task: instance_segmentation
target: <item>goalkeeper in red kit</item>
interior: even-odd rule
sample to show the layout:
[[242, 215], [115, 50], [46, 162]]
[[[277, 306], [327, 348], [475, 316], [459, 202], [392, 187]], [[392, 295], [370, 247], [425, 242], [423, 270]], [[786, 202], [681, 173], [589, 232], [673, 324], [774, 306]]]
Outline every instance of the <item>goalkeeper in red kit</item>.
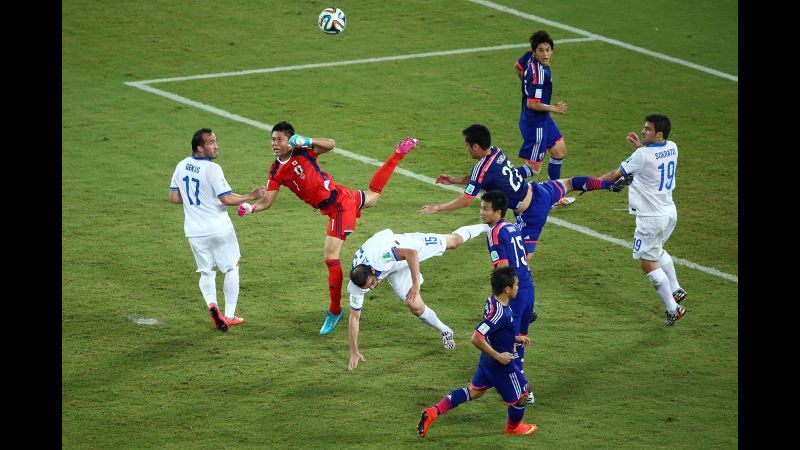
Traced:
[[320, 334], [326, 335], [332, 332], [336, 325], [344, 316], [341, 306], [341, 296], [343, 276], [339, 255], [347, 236], [355, 230], [357, 218], [361, 216], [361, 210], [375, 205], [398, 164], [418, 143], [418, 139], [407, 137], [400, 142], [393, 153], [375, 173], [370, 182], [368, 190], [351, 190], [342, 185], [336, 184], [331, 176], [318, 165], [317, 156], [335, 149], [335, 141], [327, 138], [311, 138], [297, 135], [292, 125], [285, 121], [277, 124], [272, 128], [272, 150], [277, 160], [270, 166], [266, 195], [253, 204], [241, 203], [237, 215], [243, 216], [268, 209], [276, 199], [281, 185], [286, 186], [302, 200], [329, 217], [324, 246], [324, 258], [327, 266], [330, 303]]

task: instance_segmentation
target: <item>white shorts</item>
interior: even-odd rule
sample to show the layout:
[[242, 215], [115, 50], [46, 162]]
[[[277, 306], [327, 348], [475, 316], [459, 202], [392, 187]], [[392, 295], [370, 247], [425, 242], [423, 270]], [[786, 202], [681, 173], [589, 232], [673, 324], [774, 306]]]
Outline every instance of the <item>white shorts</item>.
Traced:
[[674, 230], [677, 222], [677, 212], [673, 210], [672, 214], [660, 216], [636, 216], [636, 226], [634, 234], [632, 258], [636, 259], [642, 259], [654, 261], [658, 261], [663, 250], [664, 246]]
[[[435, 256], [441, 256], [446, 251], [446, 241], [444, 236], [440, 234], [412, 233], [404, 233], [395, 236], [398, 243], [398, 247], [405, 248], [414, 248], [418, 253], [420, 262]], [[401, 300], [405, 300], [407, 294], [412, 286], [411, 272], [406, 262], [407, 261], [403, 261], [403, 267], [390, 273], [386, 279], [392, 287], [395, 293]], [[421, 271], [420, 275], [419, 283], [420, 287], [424, 281]]]
[[218, 267], [221, 272], [226, 273], [236, 268], [240, 257], [240, 250], [234, 228], [228, 231], [210, 236], [196, 237], [189, 237], [189, 242], [197, 264], [197, 272], [210, 272], [214, 271], [214, 266]]

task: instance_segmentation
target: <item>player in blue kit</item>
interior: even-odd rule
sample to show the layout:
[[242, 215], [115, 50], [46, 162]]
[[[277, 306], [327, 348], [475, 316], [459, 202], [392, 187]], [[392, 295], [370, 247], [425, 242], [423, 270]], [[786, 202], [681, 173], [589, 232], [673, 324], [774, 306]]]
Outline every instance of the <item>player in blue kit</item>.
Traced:
[[509, 206], [514, 212], [518, 226], [521, 230], [528, 260], [533, 253], [551, 208], [569, 192], [575, 190], [586, 192], [601, 189], [610, 189], [612, 182], [586, 176], [580, 176], [548, 181], [541, 183], [524, 181], [524, 176], [511, 163], [506, 154], [496, 147], [491, 145], [491, 134], [486, 126], [474, 123], [462, 131], [468, 153], [471, 157], [479, 160], [473, 167], [471, 175], [460, 177], [443, 174], [437, 175], [436, 182], [440, 184], [465, 184], [466, 187], [462, 195], [446, 203], [424, 205], [417, 213], [429, 214], [468, 207], [481, 190], [498, 190], [507, 196]]
[[520, 168], [526, 171], [526, 177], [540, 172], [545, 153], [549, 150], [551, 155], [548, 165], [548, 176], [552, 181], [561, 178], [561, 166], [567, 151], [563, 136], [549, 113], [566, 114], [568, 106], [562, 101], [551, 105], [552, 89], [552, 77], [550, 62], [554, 48], [554, 42], [545, 30], [540, 30], [533, 33], [529, 39], [532, 51], [526, 52], [515, 64], [518, 75], [522, 81], [522, 101], [519, 128], [524, 142], [519, 151], [519, 157], [525, 160], [525, 165]]
[[[535, 291], [532, 276], [527, 263], [526, 253], [519, 230], [516, 225], [504, 220], [508, 204], [506, 195], [496, 189], [485, 193], [481, 199], [480, 222], [489, 226], [487, 245], [491, 261], [494, 267], [503, 267], [510, 266], [515, 268], [519, 281], [519, 291], [516, 297], [511, 303], [512, 305], [516, 335], [527, 337], [529, 326], [537, 317], [534, 307], [535, 303]], [[524, 346], [519, 346], [516, 353], [519, 357], [515, 360], [524, 374]], [[529, 392], [528, 403], [534, 403], [533, 393]]]
[[476, 327], [471, 340], [472, 344], [481, 351], [479, 363], [469, 386], [457, 389], [446, 395], [435, 405], [423, 410], [417, 427], [419, 435], [424, 438], [427, 434], [430, 426], [439, 416], [468, 401], [477, 399], [483, 396], [489, 388], [494, 387], [508, 406], [508, 418], [504, 433], [509, 434], [534, 434], [539, 426], [522, 422], [527, 401], [528, 383], [524, 375], [516, 364], [511, 363], [514, 359], [515, 345], [529, 345], [528, 337], [515, 335], [513, 312], [509, 302], [517, 296], [519, 288], [519, 280], [513, 267], [499, 267], [492, 272], [491, 281], [493, 295], [486, 299], [482, 322]]

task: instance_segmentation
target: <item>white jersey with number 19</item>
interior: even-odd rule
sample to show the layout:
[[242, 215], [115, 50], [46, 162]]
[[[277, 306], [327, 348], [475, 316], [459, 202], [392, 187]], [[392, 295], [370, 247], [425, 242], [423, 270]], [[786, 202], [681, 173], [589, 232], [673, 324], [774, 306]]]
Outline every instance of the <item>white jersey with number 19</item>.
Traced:
[[678, 149], [675, 143], [667, 140], [659, 144], [650, 144], [639, 148], [626, 160], [621, 163], [620, 168], [624, 175], [634, 174], [633, 182], [629, 187], [629, 213], [639, 216], [658, 216], [667, 215], [676, 208], [672, 198], [672, 192], [676, 185], [676, 173], [678, 154]]
[[186, 237], [197, 237], [214, 235], [232, 229], [233, 225], [226, 207], [218, 198], [230, 194], [232, 190], [225, 178], [221, 167], [207, 158], [198, 158], [192, 155], [178, 163], [171, 180], [170, 190], [179, 191], [183, 201], [183, 207], [185, 215], [184, 228]]

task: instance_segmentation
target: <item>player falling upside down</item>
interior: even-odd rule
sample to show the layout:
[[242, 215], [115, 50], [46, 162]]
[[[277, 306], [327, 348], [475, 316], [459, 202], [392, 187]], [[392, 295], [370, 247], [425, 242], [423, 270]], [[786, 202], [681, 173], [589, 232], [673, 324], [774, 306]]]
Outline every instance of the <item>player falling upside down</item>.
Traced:
[[398, 164], [418, 143], [418, 139], [407, 137], [400, 142], [393, 153], [374, 174], [367, 190], [352, 190], [334, 182], [333, 178], [318, 165], [317, 156], [335, 149], [334, 139], [305, 137], [296, 134], [292, 125], [284, 121], [275, 125], [272, 130], [272, 150], [277, 160], [269, 168], [267, 191], [263, 198], [252, 204], [242, 203], [237, 211], [240, 216], [262, 211], [271, 207], [277, 196], [281, 185], [286, 186], [302, 200], [329, 218], [323, 252], [328, 271], [328, 279], [330, 302], [320, 334], [328, 335], [345, 315], [341, 309], [341, 296], [343, 277], [339, 256], [346, 237], [356, 229], [356, 220], [361, 214], [361, 210], [375, 205]]
[[425, 281], [419, 269], [420, 262], [435, 256], [441, 256], [446, 250], [455, 248], [487, 231], [488, 227], [482, 224], [461, 227], [449, 234], [417, 233], [394, 234], [391, 229], [385, 229], [375, 234], [362, 245], [354, 255], [348, 290], [350, 294], [349, 340], [350, 344], [350, 358], [348, 370], [354, 370], [364, 358], [358, 347], [361, 312], [366, 292], [374, 289], [380, 280], [386, 279], [392, 287], [395, 293], [409, 309], [410, 312], [421, 319], [423, 323], [437, 329], [441, 333], [444, 347], [449, 350], [455, 349], [452, 329], [442, 322], [434, 311], [425, 304], [420, 295], [420, 285]]
[[471, 341], [481, 352], [478, 366], [468, 387], [459, 388], [446, 395], [437, 404], [423, 410], [418, 425], [418, 432], [421, 437], [426, 437], [430, 426], [438, 417], [466, 402], [482, 397], [490, 387], [494, 387], [508, 406], [508, 417], [504, 433], [508, 434], [531, 435], [539, 429], [537, 425], [522, 422], [528, 397], [528, 383], [526, 377], [514, 362], [514, 349], [517, 344], [529, 345], [528, 337], [515, 336], [512, 307], [508, 304], [518, 294], [519, 284], [514, 267], [507, 266], [497, 268], [492, 272], [491, 281], [493, 295], [486, 299], [482, 321], [475, 329]]

